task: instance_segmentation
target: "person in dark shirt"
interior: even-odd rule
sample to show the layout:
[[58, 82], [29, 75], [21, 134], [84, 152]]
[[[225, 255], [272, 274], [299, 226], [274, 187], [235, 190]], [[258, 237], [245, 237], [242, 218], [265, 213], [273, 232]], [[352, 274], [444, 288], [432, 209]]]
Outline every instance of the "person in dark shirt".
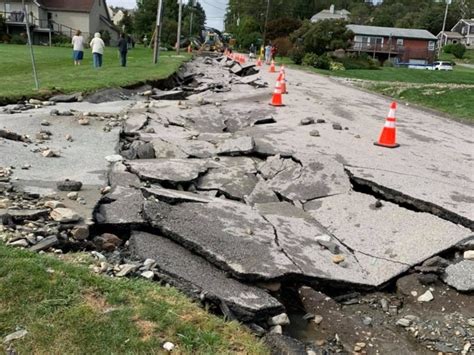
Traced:
[[127, 62], [128, 45], [125, 34], [123, 32], [120, 36], [120, 38], [118, 44], [118, 49], [120, 54], [121, 66], [125, 67]]

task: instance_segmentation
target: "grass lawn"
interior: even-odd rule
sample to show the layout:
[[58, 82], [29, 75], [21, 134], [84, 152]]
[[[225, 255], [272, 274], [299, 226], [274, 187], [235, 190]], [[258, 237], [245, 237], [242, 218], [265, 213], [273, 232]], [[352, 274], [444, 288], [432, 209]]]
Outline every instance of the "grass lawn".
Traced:
[[35, 46], [34, 49], [40, 86], [40, 92], [36, 92], [32, 72], [31, 61], [28, 47], [24, 45], [14, 45], [0, 44], [0, 102], [6, 98], [14, 100], [24, 97], [33, 97], [53, 91], [66, 93], [79, 91], [84, 92], [90, 92], [101, 88], [122, 86], [136, 83], [141, 81], [165, 78], [171, 74], [185, 61], [191, 57], [187, 54], [177, 57], [174, 52], [163, 52], [158, 65], [152, 64], [152, 49], [137, 47], [129, 52], [127, 68], [123, 68], [119, 64], [118, 52], [116, 48], [105, 48], [103, 68], [97, 70], [92, 67], [92, 55], [89, 49], [84, 52], [85, 58], [81, 66], [74, 67], [71, 48]]
[[363, 80], [362, 86], [376, 92], [443, 112], [448, 114], [452, 117], [474, 122], [474, 109], [473, 105], [474, 99], [474, 69], [460, 66], [455, 66], [453, 71], [434, 71], [399, 68], [382, 68], [378, 70], [355, 70], [335, 71], [323, 70], [305, 66], [294, 65], [288, 58], [284, 58], [278, 62], [315, 73], [336, 77], [340, 77]]
[[266, 349], [262, 344], [235, 322], [230, 323], [207, 313], [176, 290], [142, 280], [114, 279], [95, 275], [84, 266], [59, 260], [50, 256], [43, 256], [0, 245], [0, 353], [6, 351], [2, 338], [19, 329], [25, 329], [29, 332], [24, 338], [14, 341], [13, 345], [19, 354], [154, 354], [163, 352], [162, 346], [167, 340], [175, 344], [177, 353], [200, 354], [225, 354], [229, 353], [252, 354], [266, 354]]
[[453, 54], [441, 53], [441, 55], [439, 59], [445, 61], [453, 61], [457, 63], [474, 64], [474, 49], [468, 49], [462, 59], [459, 59], [455, 58]]

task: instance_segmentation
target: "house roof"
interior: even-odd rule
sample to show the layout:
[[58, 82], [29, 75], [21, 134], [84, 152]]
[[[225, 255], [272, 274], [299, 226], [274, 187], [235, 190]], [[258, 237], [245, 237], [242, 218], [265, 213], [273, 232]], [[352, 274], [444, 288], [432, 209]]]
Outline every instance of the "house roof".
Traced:
[[59, 10], [77, 12], [90, 12], [94, 4], [95, 0], [38, 0], [42, 7], [44, 7], [50, 10]]
[[437, 40], [437, 37], [428, 31], [421, 29], [407, 29], [403, 28], [383, 27], [374, 26], [354, 25], [347, 25], [347, 28], [356, 34], [361, 35], [376, 36], [404, 38], [409, 38], [431, 40]]
[[463, 19], [460, 21], [463, 21], [469, 25], [474, 25], [474, 19]]
[[323, 20], [328, 19], [346, 19], [350, 14], [350, 12], [344, 9], [342, 10], [337, 10], [333, 13], [329, 10], [325, 9], [327, 10], [323, 10], [316, 14], [311, 18], [311, 21]]
[[443, 34], [448, 38], [460, 38], [460, 39], [464, 38], [464, 36], [457, 32], [446, 31], [443, 33], [444, 32], [440, 32], [440, 34], [438, 36], [441, 34]]

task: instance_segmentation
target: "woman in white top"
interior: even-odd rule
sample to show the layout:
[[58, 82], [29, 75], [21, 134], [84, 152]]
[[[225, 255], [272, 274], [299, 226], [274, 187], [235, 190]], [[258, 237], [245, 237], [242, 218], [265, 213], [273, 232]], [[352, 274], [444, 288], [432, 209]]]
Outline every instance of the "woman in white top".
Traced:
[[95, 33], [94, 37], [90, 43], [90, 46], [92, 50], [94, 67], [99, 69], [102, 65], [102, 59], [104, 51], [105, 46], [104, 42], [101, 38], [101, 37], [100, 33]]
[[84, 40], [80, 30], [78, 30], [75, 36], [73, 36], [72, 40], [73, 50], [73, 54], [74, 64], [76, 65], [80, 65], [82, 60], [83, 60], [84, 46], [83, 44]]

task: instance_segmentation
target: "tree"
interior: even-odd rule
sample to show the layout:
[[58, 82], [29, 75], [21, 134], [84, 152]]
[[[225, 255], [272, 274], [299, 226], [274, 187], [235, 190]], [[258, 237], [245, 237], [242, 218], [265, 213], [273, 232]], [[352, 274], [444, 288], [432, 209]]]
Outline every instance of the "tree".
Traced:
[[133, 33], [134, 31], [134, 19], [132, 15], [126, 10], [122, 12], [124, 12], [124, 16], [118, 25], [124, 33]]
[[306, 53], [316, 53], [318, 56], [330, 51], [338, 49], [346, 49], [349, 45], [349, 41], [353, 38], [354, 34], [346, 28], [347, 22], [340, 20], [325, 20], [312, 23], [306, 20], [301, 27], [290, 36], [295, 45], [302, 45]]
[[301, 22], [300, 20], [287, 17], [284, 17], [268, 22], [266, 32], [266, 38], [271, 40], [282, 37], [286, 37], [300, 27], [301, 27]]

